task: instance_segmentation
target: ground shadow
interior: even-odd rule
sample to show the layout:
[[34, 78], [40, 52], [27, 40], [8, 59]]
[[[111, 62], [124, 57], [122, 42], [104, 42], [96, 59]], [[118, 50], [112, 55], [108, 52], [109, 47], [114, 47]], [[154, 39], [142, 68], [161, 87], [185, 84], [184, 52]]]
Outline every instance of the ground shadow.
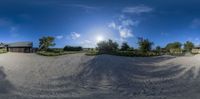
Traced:
[[[155, 66], [154, 62], [155, 63], [164, 61], [175, 58], [173, 57], [167, 57], [163, 56], [159, 57], [143, 58], [137, 57], [139, 58], [130, 58], [106, 55], [100, 55], [95, 57], [91, 60], [85, 63], [80, 64], [84, 68], [78, 72], [70, 76], [63, 76], [55, 78], [50, 79], [50, 81], [39, 87], [41, 89], [23, 89], [23, 95], [26, 95], [21, 97], [27, 98], [31, 97], [34, 99], [50, 99], [48, 98], [55, 99], [131, 99], [135, 98], [140, 99], [165, 99], [171, 97], [171, 98], [176, 97], [175, 99], [182, 99], [185, 97], [198, 95], [200, 87], [199, 82], [200, 84], [200, 76], [193, 80], [193, 73], [192, 68], [188, 70], [182, 66], [175, 64], [170, 63], [162, 66]], [[198, 99], [197, 97], [192, 99]]]
[[[62, 77], [53, 80], [68, 81], [72, 81], [72, 83], [66, 83], [61, 86], [74, 86], [74, 92], [79, 93], [85, 92], [89, 93], [88, 98], [96, 96], [109, 97], [115, 96], [119, 97], [124, 96], [124, 98], [131, 97], [141, 96], [152, 97], [168, 97], [182, 96], [191, 95], [192, 90], [194, 94], [199, 92], [200, 86], [198, 85], [200, 82], [198, 77], [195, 81], [192, 77], [193, 76], [192, 69], [185, 71], [186, 69], [179, 65], [173, 64], [166, 64], [166, 66], [154, 66], [153, 63], [159, 62], [174, 58], [175, 57], [153, 57], [148, 59], [147, 61], [141, 62], [141, 58], [137, 58], [133, 61], [130, 61], [122, 60], [121, 57], [107, 56], [97, 56], [92, 60], [85, 64], [83, 70], [77, 74], [70, 77]], [[133, 59], [127, 58], [127, 60], [131, 60]], [[150, 65], [144, 65], [144, 63], [148, 64]], [[134, 62], [136, 63], [129, 63]], [[176, 98], [179, 99], [181, 98]]]
[[10, 82], [10, 81], [7, 80], [6, 77], [7, 76], [4, 71], [4, 67], [2, 66], [0, 66], [0, 95], [5, 94], [9, 94], [11, 90], [13, 90], [14, 87], [13, 86]]

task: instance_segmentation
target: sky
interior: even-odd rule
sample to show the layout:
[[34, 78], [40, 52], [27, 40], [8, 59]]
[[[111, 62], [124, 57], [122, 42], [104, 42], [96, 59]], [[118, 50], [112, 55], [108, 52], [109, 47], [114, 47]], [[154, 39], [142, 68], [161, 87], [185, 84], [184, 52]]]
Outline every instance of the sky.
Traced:
[[97, 43], [103, 40], [112, 39], [120, 44], [123, 42], [128, 42], [130, 46], [137, 47], [137, 38], [142, 37], [146, 38], [154, 42], [154, 46], [158, 46], [164, 47], [168, 43], [178, 41], [182, 43], [188, 41], [192, 41], [196, 45], [200, 45], [200, 1], [198, 0], [128, 0], [0, 0], [0, 42], [10, 43], [13, 42], [30, 41], [34, 43], [34, 47], [38, 46], [39, 41], [38, 39], [44, 36], [54, 36], [55, 38], [56, 47], [61, 48], [66, 45], [70, 45], [88, 47], [95, 47]]

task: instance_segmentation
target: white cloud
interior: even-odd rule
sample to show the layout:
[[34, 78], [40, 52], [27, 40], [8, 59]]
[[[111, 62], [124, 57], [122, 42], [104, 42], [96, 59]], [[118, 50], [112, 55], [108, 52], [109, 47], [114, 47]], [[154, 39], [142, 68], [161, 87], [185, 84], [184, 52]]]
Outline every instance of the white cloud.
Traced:
[[78, 4], [73, 4], [69, 6], [76, 7], [77, 7], [89, 10], [90, 8], [90, 10], [94, 10], [99, 9], [97, 7], [89, 6], [90, 5]]
[[140, 23], [139, 22], [138, 20], [134, 21], [130, 19], [124, 19], [126, 20], [122, 20], [122, 25], [125, 26], [136, 26]]
[[56, 39], [63, 39], [65, 37], [63, 35], [60, 35], [56, 36]]
[[79, 33], [73, 32], [71, 34], [71, 38], [74, 40], [80, 38], [81, 35]]
[[120, 28], [119, 31], [121, 39], [122, 38], [126, 38], [133, 37], [133, 35], [131, 29], [125, 28]]
[[121, 17], [118, 21], [117, 19], [117, 22], [111, 22], [108, 26], [108, 27], [118, 31], [121, 38], [124, 39], [128, 38], [133, 37], [133, 31], [132, 30], [133, 26], [137, 26], [139, 23], [139, 21], [138, 20], [134, 21], [128, 18], [123, 17], [123, 20]]
[[127, 7], [122, 10], [123, 13], [127, 13], [136, 14], [147, 13], [153, 11], [153, 8], [147, 6], [141, 5], [139, 6]]

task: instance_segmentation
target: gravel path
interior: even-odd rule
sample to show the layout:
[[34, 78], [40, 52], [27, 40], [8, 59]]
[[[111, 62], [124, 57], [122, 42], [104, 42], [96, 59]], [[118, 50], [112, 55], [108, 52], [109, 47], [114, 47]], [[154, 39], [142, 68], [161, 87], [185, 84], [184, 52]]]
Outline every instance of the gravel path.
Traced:
[[66, 55], [57, 57], [49, 57], [39, 56], [35, 54], [11, 53], [4, 54], [0, 54], [0, 99], [199, 99], [200, 95], [200, 77], [199, 73], [200, 65], [200, 55], [193, 56], [187, 57], [178, 57], [164, 56], [144, 58], [136, 57], [135, 58], [114, 56], [106, 55], [100, 55], [95, 57], [89, 56], [85, 56], [83, 53], [77, 54]]

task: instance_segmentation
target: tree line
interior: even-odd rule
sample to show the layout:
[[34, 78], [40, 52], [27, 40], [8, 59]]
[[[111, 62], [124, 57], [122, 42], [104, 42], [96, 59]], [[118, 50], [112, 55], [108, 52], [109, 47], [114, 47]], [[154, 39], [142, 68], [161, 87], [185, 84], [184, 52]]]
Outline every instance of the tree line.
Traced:
[[[106, 41], [102, 41], [98, 43], [97, 44], [96, 50], [97, 50], [101, 53], [110, 53], [118, 51], [137, 51], [145, 54], [150, 52], [163, 53], [176, 53], [184, 51], [187, 52], [191, 52], [191, 51], [194, 47], [194, 43], [188, 41], [183, 44], [179, 42], [176, 42], [168, 43], [165, 47], [161, 48], [160, 46], [156, 46], [153, 50], [153, 47], [154, 43], [148, 39], [140, 37], [138, 37], [138, 42], [137, 40], [138, 47], [139, 48], [135, 49], [132, 47], [126, 42], [123, 42], [120, 47], [119, 44], [110, 39]], [[47, 37], [43, 37], [39, 39], [39, 50], [47, 51], [49, 48], [55, 46], [55, 42], [54, 44], [55, 39], [54, 37], [48, 36]], [[80, 46], [70, 46], [68, 45], [63, 48], [64, 51], [78, 51], [82, 50], [82, 47]], [[184, 46], [183, 48], [181, 47]]]
[[[54, 41], [55, 41], [55, 38], [50, 36], [46, 36], [48, 37], [43, 37], [39, 39], [39, 50], [42, 51], [58, 51], [58, 49], [55, 49], [53, 50], [48, 47], [52, 47], [56, 45]], [[80, 46], [71, 46], [67, 45], [61, 50], [66, 51], [81, 51], [82, 49], [82, 47]]]

